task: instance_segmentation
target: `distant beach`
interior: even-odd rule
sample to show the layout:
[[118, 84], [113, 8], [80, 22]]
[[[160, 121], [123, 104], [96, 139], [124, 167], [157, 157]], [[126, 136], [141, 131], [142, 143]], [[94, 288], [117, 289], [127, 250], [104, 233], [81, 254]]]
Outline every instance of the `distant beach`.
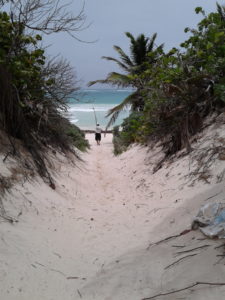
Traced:
[[[82, 89], [71, 97], [69, 100], [69, 104], [68, 115], [71, 122], [79, 127], [84, 130], [93, 130], [95, 126], [95, 119], [94, 110], [96, 115], [98, 124], [99, 123], [102, 128], [105, 128], [110, 118], [105, 117], [109, 109], [119, 104], [128, 96], [133, 92], [132, 90], [116, 89]], [[116, 125], [120, 125], [124, 119], [129, 115], [129, 107], [127, 109], [121, 112], [115, 124]]]

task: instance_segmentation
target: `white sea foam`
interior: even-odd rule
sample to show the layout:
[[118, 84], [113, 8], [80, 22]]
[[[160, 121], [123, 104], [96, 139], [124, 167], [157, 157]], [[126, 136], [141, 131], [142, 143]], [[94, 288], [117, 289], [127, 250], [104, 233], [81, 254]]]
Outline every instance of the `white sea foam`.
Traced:
[[69, 120], [73, 123], [76, 123], [80, 120], [78, 119], [73, 119], [73, 118]]
[[70, 113], [77, 112], [93, 112], [95, 109], [95, 112], [106, 112], [111, 108], [112, 108], [112, 106], [110, 107], [96, 107], [93, 111], [93, 108], [87, 107], [88, 108], [82, 107], [73, 107], [75, 106], [71, 107], [68, 109]]
[[[80, 112], [88, 113], [92, 112], [93, 114], [94, 110], [96, 112], [106, 112], [112, 108], [114, 107], [112, 106], [108, 107], [98, 107], [93, 110], [93, 108], [76, 107], [71, 107], [68, 109], [69, 113]], [[123, 111], [130, 111], [130, 107], [126, 107], [128, 108], [123, 109]]]
[[129, 90], [122, 89], [118, 90], [115, 90], [115, 92], [130, 92], [131, 93], [135, 91], [136, 90]]
[[99, 92], [99, 90], [92, 89], [88, 89], [86, 90], [81, 90], [81, 92], [86, 92], [84, 93], [93, 92]]
[[[106, 118], [107, 112], [114, 107], [120, 103], [129, 94], [128, 90], [121, 89], [115, 90], [117, 89], [111, 89], [107, 90], [101, 89], [81, 89], [80, 99], [81, 101], [76, 101], [76, 98], [71, 98], [68, 104], [68, 117], [71, 121], [71, 122], [75, 124], [81, 128], [86, 128], [88, 127], [93, 128], [95, 125], [95, 116], [101, 125], [101, 126], [105, 126], [108, 122], [109, 118]], [[123, 119], [129, 115], [129, 105], [120, 114], [115, 124], [121, 124]]]

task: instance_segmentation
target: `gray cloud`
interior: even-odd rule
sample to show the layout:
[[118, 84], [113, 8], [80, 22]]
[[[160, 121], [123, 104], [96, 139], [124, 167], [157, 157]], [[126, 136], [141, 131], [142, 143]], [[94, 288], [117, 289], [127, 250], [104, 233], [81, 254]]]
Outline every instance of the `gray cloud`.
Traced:
[[[78, 33], [78, 37], [83, 40], [90, 41], [98, 40], [93, 43], [80, 43], [73, 40], [64, 34], [51, 36], [46, 38], [46, 42], [53, 45], [47, 50], [51, 54], [60, 54], [69, 60], [76, 69], [79, 78], [83, 79], [83, 85], [91, 80], [102, 79], [111, 71], [119, 71], [114, 63], [102, 60], [100, 56], [117, 56], [112, 47], [116, 44], [120, 46], [127, 52], [129, 51], [129, 40], [124, 34], [127, 30], [136, 36], [141, 33], [143, 33], [149, 36], [156, 32], [158, 33], [158, 43], [165, 43], [166, 50], [179, 44], [188, 37], [183, 31], [185, 27], [195, 27], [198, 22], [202, 17], [194, 13], [194, 7], [201, 6], [208, 12], [215, 11], [216, 7], [216, 1], [208, 0], [86, 0], [85, 10], [88, 20], [92, 25], [84, 31]], [[82, 4], [82, 0], [77, 0], [74, 6], [74, 11], [78, 11]], [[225, 2], [218, 0], [217, 2], [222, 4]]]

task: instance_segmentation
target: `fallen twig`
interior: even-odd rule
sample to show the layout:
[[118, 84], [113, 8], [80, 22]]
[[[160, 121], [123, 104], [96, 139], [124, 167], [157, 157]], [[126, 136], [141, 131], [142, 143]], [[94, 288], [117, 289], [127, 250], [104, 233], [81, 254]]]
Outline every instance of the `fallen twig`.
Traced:
[[12, 153], [11, 151], [8, 151], [2, 161], [5, 162], [9, 155], [13, 154]]
[[221, 244], [221, 245], [215, 247], [214, 249], [218, 249], [222, 247], [225, 247], [225, 244]]
[[204, 245], [202, 246], [201, 246], [187, 250], [177, 252], [174, 254], [181, 254], [186, 253], [200, 249], [206, 248], [212, 245]]
[[80, 297], [81, 299], [82, 297], [82, 295], [78, 289], [77, 290], [78, 294]]
[[59, 273], [60, 274], [65, 277], [67, 276], [61, 271], [53, 268], [49, 268], [46, 266], [36, 261], [35, 264], [39, 265], [47, 269], [48, 270]]
[[181, 258], [171, 264], [164, 268], [164, 270], [165, 270], [176, 264], [182, 260], [186, 258], [195, 256], [200, 253], [195, 253], [197, 254], [191, 254]]
[[38, 262], [35, 262], [35, 264], [37, 264], [41, 266], [46, 268], [46, 266]]
[[31, 264], [32, 267], [37, 268], [34, 264]]
[[218, 192], [220, 193], [217, 193], [214, 195], [210, 197], [209, 197], [206, 199], [204, 200], [206, 201], [217, 196], [218, 195], [222, 193], [222, 191]]
[[172, 245], [172, 247], [177, 248], [183, 248], [187, 246], [183, 245]]
[[220, 259], [215, 263], [213, 264], [215, 265], [219, 264], [225, 257], [224, 256], [220, 256]]
[[220, 283], [204, 282], [197, 282], [193, 284], [183, 288], [175, 290], [165, 293], [161, 293], [147, 298], [143, 298], [142, 300], [146, 300], [155, 299], [155, 298], [165, 296], [176, 293], [192, 288], [198, 285], [202, 285], [219, 286], [225, 286], [225, 283]]
[[55, 252], [52, 253], [57, 256], [57, 257], [61, 259], [63, 257], [61, 255]]
[[12, 217], [8, 216], [4, 207], [4, 205], [2, 200], [0, 197], [0, 218], [1, 218], [11, 223], [15, 223], [19, 221], [18, 220]]
[[149, 246], [145, 249], [148, 250], [152, 247], [152, 246], [161, 244], [162, 243], [175, 238], [179, 237], [188, 233], [193, 230], [191, 229], [187, 229], [181, 232], [181, 233], [176, 235], [170, 236], [155, 243], [151, 244], [149, 244]]
[[6, 215], [0, 214], [0, 218], [1, 218], [11, 223], [16, 223], [19, 221], [16, 219]]
[[60, 274], [65, 277], [67, 276], [61, 271], [56, 269], [51, 268], [48, 270], [59, 273]]

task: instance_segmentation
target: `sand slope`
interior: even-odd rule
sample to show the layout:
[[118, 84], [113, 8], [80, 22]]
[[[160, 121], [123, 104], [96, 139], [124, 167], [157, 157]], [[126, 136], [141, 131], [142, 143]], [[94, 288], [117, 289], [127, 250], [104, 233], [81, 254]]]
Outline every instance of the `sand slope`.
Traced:
[[[91, 299], [104, 300], [139, 300], [164, 292], [185, 287], [197, 281], [225, 282], [224, 257], [217, 257], [225, 251], [223, 247], [215, 248], [223, 243], [207, 239], [197, 230], [154, 246], [154, 243], [172, 235], [176, 235], [189, 228], [193, 217], [202, 203], [209, 201], [225, 201], [224, 180], [219, 180], [217, 175], [221, 175], [225, 167], [224, 160], [215, 160], [210, 169], [210, 176], [196, 181], [189, 174], [196, 169], [198, 149], [215, 145], [223, 135], [223, 130], [209, 128], [195, 145], [192, 155], [174, 159], [174, 163], [167, 163], [156, 173], [152, 175], [152, 169], [161, 155], [160, 149], [150, 150], [136, 146], [118, 157], [114, 157], [112, 151], [111, 134], [104, 138], [101, 146], [95, 145], [93, 134], [88, 136], [93, 148], [87, 153], [82, 155], [84, 162], [79, 162], [76, 166], [69, 164], [61, 157], [61, 163], [56, 163], [55, 167], [58, 172], [56, 176], [56, 191], [52, 190], [42, 182], [25, 182], [23, 186], [19, 185], [4, 200], [5, 208], [10, 215], [18, 218], [19, 222], [13, 225], [0, 218], [0, 300], [31, 300]], [[163, 297], [160, 299], [223, 299], [225, 295], [225, 287], [198, 286], [193, 289]], [[179, 252], [201, 247], [191, 252]], [[169, 267], [180, 258], [180, 262]]]

